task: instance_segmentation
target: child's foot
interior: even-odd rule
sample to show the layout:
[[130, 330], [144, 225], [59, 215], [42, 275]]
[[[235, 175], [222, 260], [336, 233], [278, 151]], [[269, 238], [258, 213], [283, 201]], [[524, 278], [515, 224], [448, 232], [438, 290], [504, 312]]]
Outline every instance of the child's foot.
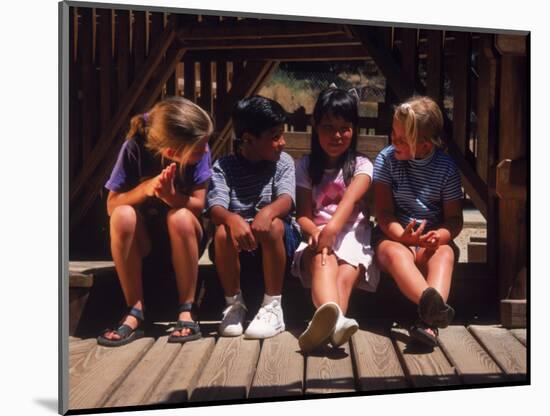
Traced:
[[285, 327], [282, 308], [280, 302], [277, 300], [272, 300], [271, 302], [262, 306], [248, 327], [245, 333], [245, 338], [254, 339], [262, 339], [272, 337], [284, 331]]
[[357, 321], [351, 318], [347, 318], [342, 314], [340, 314], [335, 326], [334, 330], [330, 338], [330, 341], [333, 347], [338, 347], [348, 342], [352, 335], [356, 332], [359, 327]]
[[232, 302], [234, 303], [229, 304], [223, 312], [223, 317], [218, 330], [220, 336], [238, 336], [242, 335], [243, 331], [243, 326], [247, 310], [247, 309], [242, 300], [241, 296]]
[[104, 331], [97, 339], [98, 344], [105, 346], [120, 346], [128, 343], [143, 336], [143, 331], [137, 329], [140, 323], [144, 320], [143, 311], [140, 309], [132, 307], [124, 319], [120, 323], [118, 328]]
[[409, 334], [411, 338], [424, 344], [430, 347], [434, 347], [438, 345], [438, 329], [430, 326], [424, 322], [419, 321], [409, 330]]
[[450, 324], [454, 317], [455, 313], [452, 307], [445, 303], [438, 291], [435, 288], [429, 287], [424, 290], [420, 299], [418, 309], [418, 313], [421, 320], [430, 326], [444, 328]]
[[325, 344], [333, 332], [338, 318], [340, 309], [336, 303], [332, 302], [327, 302], [319, 307], [315, 313], [308, 327], [300, 336], [298, 340], [300, 348], [304, 353], [309, 352], [320, 346]]

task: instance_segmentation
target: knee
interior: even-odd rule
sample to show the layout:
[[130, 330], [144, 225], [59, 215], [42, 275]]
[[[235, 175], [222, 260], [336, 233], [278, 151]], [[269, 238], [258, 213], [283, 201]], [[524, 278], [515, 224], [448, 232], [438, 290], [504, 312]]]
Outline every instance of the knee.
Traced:
[[442, 261], [451, 265], [454, 263], [455, 258], [455, 254], [452, 248], [448, 245], [443, 245], [438, 247], [437, 251]]
[[168, 212], [167, 217], [167, 226], [170, 233], [181, 236], [193, 236], [197, 233], [196, 224], [197, 221], [192, 212], [184, 208], [179, 209], [173, 209]]
[[271, 223], [270, 227], [268, 231], [264, 233], [255, 233], [255, 236], [261, 244], [268, 243], [272, 243], [282, 241], [284, 234], [284, 224], [282, 220], [276, 217]]
[[112, 212], [110, 218], [110, 228], [112, 237], [122, 237], [130, 235], [134, 233], [136, 229], [137, 223], [137, 214], [135, 208], [129, 205], [122, 205], [116, 207]]
[[394, 264], [401, 253], [391, 244], [386, 244], [388, 243], [384, 242], [377, 247], [376, 252], [376, 256], [378, 261], [382, 267], [386, 268], [390, 268]]
[[226, 229], [224, 225], [217, 225], [214, 234], [214, 240], [215, 244], [224, 244], [227, 240], [228, 235]]

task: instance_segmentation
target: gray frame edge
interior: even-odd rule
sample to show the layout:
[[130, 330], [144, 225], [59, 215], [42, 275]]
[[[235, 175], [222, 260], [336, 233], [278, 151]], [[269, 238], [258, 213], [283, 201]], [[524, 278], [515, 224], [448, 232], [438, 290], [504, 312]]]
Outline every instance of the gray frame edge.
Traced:
[[58, 224], [58, 274], [59, 296], [58, 334], [59, 338], [58, 345], [58, 412], [63, 415], [68, 411], [69, 399], [69, 365], [68, 361], [69, 355], [68, 341], [69, 315], [69, 280], [68, 276], [69, 246], [69, 202], [68, 193], [69, 179], [68, 174], [69, 158], [69, 34], [69, 4], [62, 0], [58, 5], [58, 32], [59, 36], [58, 51], [58, 112], [59, 133], [58, 144]]

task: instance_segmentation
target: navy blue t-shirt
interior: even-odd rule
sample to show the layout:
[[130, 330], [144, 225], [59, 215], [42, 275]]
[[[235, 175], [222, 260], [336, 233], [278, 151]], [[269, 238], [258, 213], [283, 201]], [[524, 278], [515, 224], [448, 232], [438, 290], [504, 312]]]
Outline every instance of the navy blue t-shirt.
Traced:
[[[134, 188], [142, 182], [160, 174], [163, 169], [173, 163], [173, 161], [161, 157], [145, 147], [145, 142], [143, 136], [137, 136], [129, 140], [126, 140], [122, 146], [116, 162], [109, 179], [105, 185], [108, 190], [119, 193], [126, 192]], [[204, 183], [209, 180], [212, 175], [210, 150], [208, 150], [197, 164], [193, 165], [187, 165], [184, 169], [180, 169], [179, 163], [177, 164], [176, 175], [174, 180], [174, 184], [176, 191], [182, 194], [188, 194], [195, 187]]]

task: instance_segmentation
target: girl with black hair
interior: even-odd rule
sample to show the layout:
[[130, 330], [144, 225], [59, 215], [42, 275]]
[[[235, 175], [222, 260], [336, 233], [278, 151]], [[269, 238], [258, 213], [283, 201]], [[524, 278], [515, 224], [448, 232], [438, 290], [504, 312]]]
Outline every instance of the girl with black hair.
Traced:
[[311, 154], [305, 156], [296, 163], [297, 219], [303, 233], [309, 237], [308, 243], [302, 242], [296, 252], [292, 269], [293, 274], [300, 278], [305, 287], [311, 287], [313, 303], [317, 309], [308, 328], [299, 338], [301, 351], [308, 352], [329, 342], [335, 347], [343, 345], [359, 327], [356, 321], [345, 317], [351, 292], [355, 286], [371, 291], [375, 290], [380, 277], [373, 263], [374, 253], [370, 245], [371, 229], [365, 203], [365, 196], [372, 182], [373, 166], [368, 158], [357, 153], [358, 118], [357, 97], [343, 89], [329, 88], [321, 93], [316, 103], [313, 114], [313, 131], [311, 137]]

